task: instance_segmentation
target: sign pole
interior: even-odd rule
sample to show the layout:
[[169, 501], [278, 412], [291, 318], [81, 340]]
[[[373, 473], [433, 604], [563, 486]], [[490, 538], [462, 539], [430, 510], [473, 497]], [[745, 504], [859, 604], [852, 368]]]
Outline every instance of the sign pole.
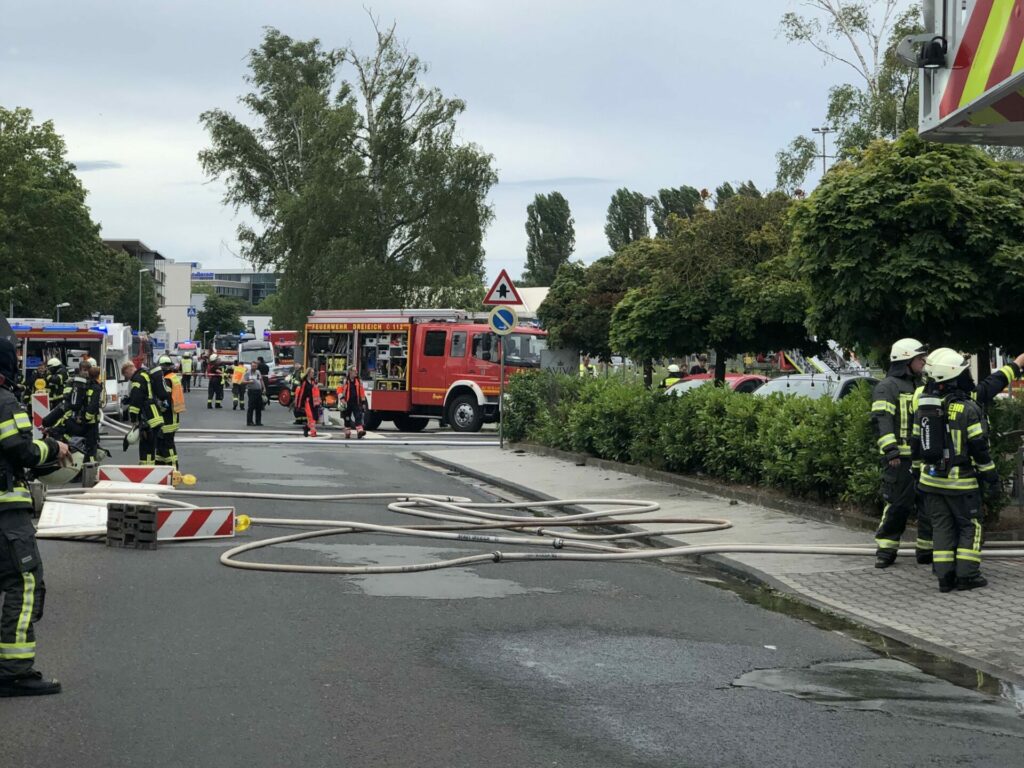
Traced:
[[499, 406], [499, 449], [502, 450], [504, 446], [503, 435], [503, 418], [505, 371], [505, 352], [504, 337], [499, 337], [501, 355], [500, 360]]

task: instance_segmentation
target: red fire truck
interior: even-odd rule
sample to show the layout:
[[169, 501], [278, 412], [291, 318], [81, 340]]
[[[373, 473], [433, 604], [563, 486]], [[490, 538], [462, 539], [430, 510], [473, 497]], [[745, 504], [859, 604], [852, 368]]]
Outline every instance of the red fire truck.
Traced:
[[383, 420], [391, 420], [402, 431], [421, 431], [433, 417], [461, 432], [478, 432], [482, 424], [497, 421], [501, 354], [505, 356], [506, 378], [517, 370], [540, 367], [541, 351], [546, 348], [546, 333], [538, 328], [518, 327], [501, 342], [484, 320], [455, 309], [317, 310], [309, 317], [305, 328], [304, 365], [315, 369], [327, 406], [335, 404], [335, 392], [349, 366], [355, 366], [367, 392], [370, 410], [365, 421], [368, 429], [376, 429]]
[[265, 332], [264, 336], [273, 346], [275, 357], [275, 364], [280, 365], [292, 365], [294, 362], [294, 349], [298, 340], [298, 333], [293, 330], [271, 330]]

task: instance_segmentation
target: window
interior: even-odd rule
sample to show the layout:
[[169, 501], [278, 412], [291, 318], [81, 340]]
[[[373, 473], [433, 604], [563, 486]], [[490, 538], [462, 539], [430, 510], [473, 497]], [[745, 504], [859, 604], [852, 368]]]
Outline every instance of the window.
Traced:
[[117, 369], [116, 361], [112, 358], [107, 358], [106, 363], [105, 379], [112, 381], [117, 381], [120, 377], [119, 372]]
[[497, 337], [494, 333], [473, 334], [472, 353], [473, 357], [487, 361], [498, 362], [497, 347]]
[[466, 332], [453, 332], [451, 344], [450, 357], [455, 358], [461, 358], [465, 356], [466, 348]]
[[442, 356], [444, 355], [447, 332], [443, 330], [438, 331], [427, 331], [424, 339], [423, 354], [426, 356]]

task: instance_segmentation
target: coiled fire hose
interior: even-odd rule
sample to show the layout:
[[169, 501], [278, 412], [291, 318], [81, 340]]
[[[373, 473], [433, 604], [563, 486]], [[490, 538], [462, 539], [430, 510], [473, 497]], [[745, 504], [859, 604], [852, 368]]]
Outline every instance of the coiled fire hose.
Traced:
[[[610, 542], [631, 541], [666, 535], [685, 535], [724, 530], [734, 526], [728, 519], [650, 517], [660, 508], [657, 502], [625, 499], [593, 498], [514, 502], [475, 502], [463, 497], [402, 493], [294, 494], [194, 490], [151, 486], [146, 492], [169, 496], [272, 500], [295, 502], [343, 502], [391, 499], [388, 511], [439, 521], [430, 525], [384, 525], [353, 521], [295, 518], [251, 518], [240, 516], [243, 531], [248, 524], [293, 527], [310, 527], [314, 530], [250, 542], [229, 549], [220, 556], [221, 563], [232, 568], [277, 572], [360, 575], [411, 573], [489, 563], [540, 561], [630, 561], [734, 553], [874, 556], [875, 547], [720, 543], [701, 545], [622, 547]], [[550, 548], [555, 551], [540, 552], [495, 550], [446, 559], [399, 565], [317, 565], [262, 563], [236, 559], [242, 554], [259, 549], [314, 538], [359, 533], [380, 534], [502, 546]], [[1024, 557], [1024, 541], [986, 542], [986, 557]], [[579, 529], [641, 524], [658, 524], [660, 529], [612, 533], [582, 533]], [[604, 508], [579, 513], [520, 516], [496, 511], [538, 511], [581, 506]], [[56, 496], [86, 495], [90, 489], [65, 489]], [[900, 549], [899, 556], [914, 556], [914, 549]], [[497, 529], [505, 533], [485, 533]]]

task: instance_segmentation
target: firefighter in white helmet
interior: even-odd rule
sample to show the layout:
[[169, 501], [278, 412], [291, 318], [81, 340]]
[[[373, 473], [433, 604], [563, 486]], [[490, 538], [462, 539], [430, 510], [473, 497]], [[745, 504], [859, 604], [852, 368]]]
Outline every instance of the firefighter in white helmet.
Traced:
[[914, 393], [921, 384], [927, 349], [917, 339], [905, 338], [894, 342], [890, 352], [890, 364], [885, 378], [874, 387], [871, 410], [883, 469], [881, 492], [884, 502], [882, 519], [875, 533], [876, 551], [875, 567], [885, 568], [893, 564], [911, 512], [918, 508], [918, 534], [915, 547], [918, 563], [930, 563], [932, 546], [930, 527], [916, 502], [917, 496], [912, 468], [911, 445]]
[[675, 364], [670, 364], [667, 368], [667, 375], [662, 380], [660, 386], [661, 389], [666, 389], [672, 386], [682, 380], [682, 376], [679, 365]]
[[996, 498], [1000, 492], [1000, 481], [990, 453], [987, 425], [980, 406], [970, 397], [974, 387], [969, 358], [950, 348], [939, 348], [928, 356], [925, 368], [928, 382], [919, 397], [914, 419], [912, 443], [914, 458], [921, 461], [920, 488], [926, 512], [934, 532], [934, 554], [933, 571], [938, 580], [940, 591], [968, 590], [986, 586], [987, 582], [980, 572], [982, 536], [982, 498]]

